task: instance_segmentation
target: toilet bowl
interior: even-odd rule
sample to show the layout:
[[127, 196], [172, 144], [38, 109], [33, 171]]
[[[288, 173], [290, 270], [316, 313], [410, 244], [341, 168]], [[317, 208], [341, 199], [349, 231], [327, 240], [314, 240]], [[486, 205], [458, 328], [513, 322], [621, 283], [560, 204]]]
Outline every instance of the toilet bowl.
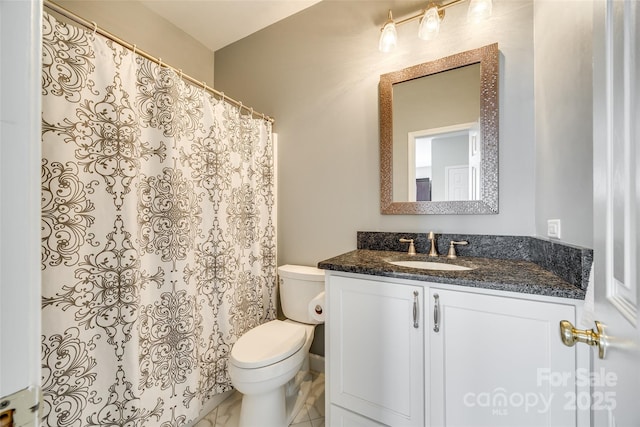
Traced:
[[306, 398], [303, 393], [299, 393], [301, 381], [307, 376], [309, 349], [313, 340], [315, 325], [322, 322], [310, 313], [308, 307], [310, 302], [324, 291], [324, 271], [311, 267], [285, 265], [279, 268], [281, 301], [284, 315], [295, 319], [270, 321], [250, 330], [240, 337], [232, 349], [229, 360], [228, 369], [232, 384], [243, 395], [240, 413], [240, 427], [287, 427]]

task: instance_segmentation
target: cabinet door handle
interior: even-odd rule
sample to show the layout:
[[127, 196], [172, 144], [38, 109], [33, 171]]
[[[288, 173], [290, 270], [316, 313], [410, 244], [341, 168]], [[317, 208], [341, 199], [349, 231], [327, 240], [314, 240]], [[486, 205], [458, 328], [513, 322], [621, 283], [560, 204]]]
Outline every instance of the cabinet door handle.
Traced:
[[419, 303], [418, 298], [419, 294], [418, 290], [413, 292], [414, 297], [413, 308], [413, 327], [415, 328], [419, 328], [418, 318], [419, 312]]
[[433, 295], [434, 299], [434, 329], [433, 327], [434, 332], [439, 332], [439, 297], [438, 293]]

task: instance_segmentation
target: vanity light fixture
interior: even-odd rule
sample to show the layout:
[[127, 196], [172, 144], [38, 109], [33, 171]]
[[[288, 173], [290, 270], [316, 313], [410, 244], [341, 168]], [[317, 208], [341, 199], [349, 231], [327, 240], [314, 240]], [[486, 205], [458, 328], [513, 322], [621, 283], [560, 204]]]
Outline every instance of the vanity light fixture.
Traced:
[[[387, 20], [381, 29], [381, 33], [379, 41], [379, 50], [386, 53], [391, 51], [397, 46], [397, 31], [395, 27], [417, 19], [421, 19], [418, 30], [418, 37], [423, 40], [432, 40], [436, 38], [440, 29], [440, 23], [444, 17], [445, 13], [445, 9], [468, 0], [454, 0], [441, 6], [434, 3], [429, 3], [425, 9], [421, 9], [418, 13], [397, 22], [393, 20], [392, 11], [389, 11]], [[490, 17], [492, 12], [492, 0], [470, 0], [467, 16], [469, 22], [478, 22]]]
[[391, 10], [389, 10], [388, 15], [388, 19], [387, 21], [381, 30], [381, 34], [379, 42], [379, 50], [386, 53], [392, 51], [395, 47], [397, 43], [397, 37], [396, 24], [394, 23]]
[[476, 23], [489, 18], [492, 13], [492, 0], [471, 0], [468, 9], [467, 18], [468, 22]]
[[440, 22], [444, 16], [444, 11], [439, 11], [437, 6], [430, 4], [422, 17], [420, 21], [418, 32], [418, 37], [421, 39], [426, 41], [435, 39], [439, 32], [440, 26]]

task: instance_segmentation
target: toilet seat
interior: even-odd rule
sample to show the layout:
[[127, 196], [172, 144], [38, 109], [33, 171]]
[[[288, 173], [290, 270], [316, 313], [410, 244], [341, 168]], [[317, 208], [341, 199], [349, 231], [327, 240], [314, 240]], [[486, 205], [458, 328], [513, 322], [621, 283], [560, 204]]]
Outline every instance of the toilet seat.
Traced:
[[287, 358], [298, 351], [304, 345], [306, 338], [306, 332], [303, 326], [288, 322], [277, 320], [273, 320], [250, 330], [240, 337], [233, 347], [230, 356], [230, 362], [237, 367], [248, 369], [255, 369], [271, 365], [281, 361]]

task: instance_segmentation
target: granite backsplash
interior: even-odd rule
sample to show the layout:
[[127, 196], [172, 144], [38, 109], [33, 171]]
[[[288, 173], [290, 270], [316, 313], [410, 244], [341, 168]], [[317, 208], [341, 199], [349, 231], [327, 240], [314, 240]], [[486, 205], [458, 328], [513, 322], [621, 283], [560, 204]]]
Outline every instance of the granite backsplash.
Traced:
[[[441, 255], [447, 255], [450, 240], [458, 241], [463, 240], [468, 241], [469, 245], [455, 247], [459, 256], [482, 257], [488, 258], [530, 261], [551, 272], [571, 284], [586, 290], [588, 282], [591, 265], [593, 261], [593, 250], [564, 243], [526, 236], [506, 236], [462, 234], [444, 234], [436, 234], [437, 251]], [[357, 249], [393, 251], [406, 252], [409, 244], [399, 242], [400, 238], [413, 239], [417, 253], [429, 253], [430, 243], [425, 233], [379, 232], [358, 231], [357, 236]]]

